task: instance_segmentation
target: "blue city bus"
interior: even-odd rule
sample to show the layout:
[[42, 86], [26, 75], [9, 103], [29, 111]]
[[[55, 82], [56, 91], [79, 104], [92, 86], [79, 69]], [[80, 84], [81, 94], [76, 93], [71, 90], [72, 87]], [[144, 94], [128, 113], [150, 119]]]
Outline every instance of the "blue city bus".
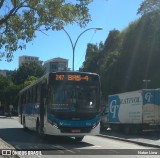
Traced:
[[76, 141], [81, 141], [85, 135], [96, 135], [99, 133], [100, 129], [101, 108], [100, 105], [100, 80], [99, 75], [94, 73], [80, 72], [55, 72], [49, 73], [45, 75], [39, 79], [34, 83], [21, 90], [19, 94], [19, 107], [18, 105], [19, 117], [20, 123], [22, 124], [24, 129], [28, 129], [36, 131], [40, 135], [53, 135], [75, 137]]

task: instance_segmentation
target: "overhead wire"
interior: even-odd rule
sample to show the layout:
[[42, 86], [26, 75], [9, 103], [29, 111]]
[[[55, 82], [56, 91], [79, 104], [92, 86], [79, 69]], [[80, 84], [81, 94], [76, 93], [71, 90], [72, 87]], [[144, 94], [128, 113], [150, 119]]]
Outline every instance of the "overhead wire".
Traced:
[[[85, 56], [86, 52], [84, 52], [80, 59], [78, 63], [77, 63], [75, 68], [77, 68], [83, 57]], [[87, 43], [91, 43], [92, 40], [95, 35], [97, 30], [94, 30], [94, 32], [89, 42]]]

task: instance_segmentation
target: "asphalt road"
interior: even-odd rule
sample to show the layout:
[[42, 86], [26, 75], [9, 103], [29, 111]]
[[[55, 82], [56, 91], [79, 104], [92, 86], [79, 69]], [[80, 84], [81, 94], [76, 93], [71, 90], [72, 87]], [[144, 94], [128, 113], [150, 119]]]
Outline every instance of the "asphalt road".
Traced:
[[[159, 154], [160, 150], [159, 149], [155, 151], [154, 148], [142, 146], [136, 144], [108, 138], [96, 136], [86, 136], [83, 140], [82, 142], [76, 142], [74, 139], [66, 137], [59, 137], [49, 136], [44, 139], [43, 139], [38, 136], [33, 132], [29, 131], [25, 132], [22, 127], [17, 120], [17, 118], [0, 118], [0, 138], [12, 146], [17, 150], [21, 149], [22, 150], [28, 150], [41, 151], [42, 155], [38, 155], [40, 156], [39, 157], [45, 158], [57, 157], [61, 158], [65, 156], [65, 158], [68, 157], [80, 157], [82, 158], [82, 154], [89, 158], [94, 156], [94, 158], [98, 157], [99, 158], [106, 157], [110, 158], [111, 157], [120, 157], [120, 158], [124, 157], [128, 158], [128, 154], [130, 158], [154, 157], [152, 158], [160, 157], [160, 155], [154, 155], [153, 151], [154, 152]], [[38, 156], [22, 156], [25, 157], [38, 157]], [[152, 153], [152, 155], [148, 154]]]

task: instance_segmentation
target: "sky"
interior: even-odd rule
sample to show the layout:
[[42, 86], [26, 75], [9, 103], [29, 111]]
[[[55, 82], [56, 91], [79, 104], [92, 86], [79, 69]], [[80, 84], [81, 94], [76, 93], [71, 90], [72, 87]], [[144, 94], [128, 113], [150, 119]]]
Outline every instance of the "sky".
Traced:
[[[102, 41], [104, 43], [108, 35], [109, 31], [116, 29], [122, 31], [132, 22], [139, 18], [141, 16], [137, 14], [137, 10], [142, 2], [144, 0], [93, 0], [93, 2], [88, 6], [90, 11], [91, 17], [92, 20], [89, 23], [85, 28], [81, 28], [77, 25], [69, 25], [64, 28], [68, 32], [74, 44], [79, 34], [89, 28], [96, 28], [100, 27], [104, 30], [96, 30], [98, 31], [92, 30], [86, 31], [79, 39], [76, 45], [75, 52], [75, 58], [74, 69], [77, 70], [81, 67], [85, 59], [86, 48], [88, 43], [98, 44]], [[37, 31], [36, 35], [37, 37], [31, 42], [27, 44], [26, 49], [20, 51], [20, 49], [14, 53], [14, 57], [12, 62], [7, 62], [4, 57], [0, 63], [0, 70], [13, 70], [18, 69], [19, 56], [27, 55], [30, 56], [35, 56], [39, 57], [39, 60], [44, 61], [50, 60], [50, 59], [58, 57], [68, 59], [69, 68], [73, 69], [72, 68], [72, 63], [73, 53], [72, 49], [71, 44], [68, 37], [62, 29], [61, 31], [52, 31], [46, 32], [45, 31], [46, 35]]]

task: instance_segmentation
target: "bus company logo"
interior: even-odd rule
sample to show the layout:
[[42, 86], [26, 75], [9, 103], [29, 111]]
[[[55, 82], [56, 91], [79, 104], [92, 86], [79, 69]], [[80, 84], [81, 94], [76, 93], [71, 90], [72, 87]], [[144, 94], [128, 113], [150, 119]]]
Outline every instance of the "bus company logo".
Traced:
[[112, 118], [116, 118], [116, 115], [119, 108], [119, 105], [117, 104], [117, 100], [112, 100], [110, 103], [110, 113], [112, 113]]
[[61, 127], [64, 123], [62, 122], [61, 122], [59, 123]]
[[147, 102], [151, 102], [152, 94], [149, 92], [145, 94], [145, 98]]

